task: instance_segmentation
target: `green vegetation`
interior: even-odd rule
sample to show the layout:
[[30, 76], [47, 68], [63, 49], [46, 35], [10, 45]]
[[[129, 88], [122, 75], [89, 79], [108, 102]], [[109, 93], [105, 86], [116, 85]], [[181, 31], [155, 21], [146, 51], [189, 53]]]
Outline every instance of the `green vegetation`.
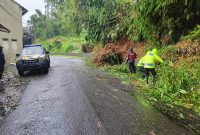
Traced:
[[121, 38], [130, 38], [128, 39], [139, 41], [144, 39], [155, 44], [171, 44], [177, 42], [181, 36], [187, 35], [190, 30], [196, 27], [196, 25], [200, 23], [200, 10], [200, 0], [178, 0], [151, 0], [153, 1], [145, 0], [136, 1], [128, 0], [92, 0], [84, 0], [84, 2], [81, 0], [47, 0], [46, 14], [42, 14], [40, 10], [36, 10], [36, 14], [32, 16], [29, 22], [35, 32], [36, 38], [42, 39], [51, 38], [57, 36], [80, 36], [84, 31], [85, 35], [85, 39], [89, 42], [95, 43], [99, 42], [103, 43], [107, 43], [116, 41]]
[[69, 37], [57, 36], [58, 37], [48, 39], [46, 40], [37, 40], [36, 42], [41, 44], [44, 45], [44, 46], [47, 50], [51, 52], [51, 54], [62, 54], [70, 52], [76, 53], [80, 53], [81, 51], [81, 47], [82, 47], [81, 45], [85, 43], [85, 42], [84, 38]]
[[147, 39], [151, 41], [162, 41], [162, 37], [169, 38], [170, 42], [177, 42], [181, 36], [181, 35], [186, 34], [189, 29], [193, 28], [199, 23], [200, 11], [199, 12], [200, 5], [200, 1], [196, 0], [178, 0], [180, 1], [174, 0], [153, 0], [151, 1], [147, 0], [143, 0], [139, 2], [138, 1], [136, 8], [137, 16], [135, 20], [137, 34], [136, 35], [143, 38]]
[[107, 71], [113, 75], [114, 76], [121, 79], [123, 83], [128, 84], [132, 84], [140, 88], [145, 95], [150, 99], [148, 100], [155, 101], [164, 102], [168, 104], [174, 104], [184, 106], [193, 110], [195, 110], [200, 116], [200, 91], [199, 93], [200, 85], [200, 57], [198, 57], [192, 62], [186, 61], [182, 61], [180, 65], [176, 66], [172, 64], [170, 60], [166, 60], [164, 64], [157, 67], [157, 83], [155, 87], [150, 85], [151, 86], [146, 86], [145, 81], [141, 79], [140, 80], [140, 75], [138, 72], [136, 75], [132, 74], [130, 74], [128, 70], [128, 66], [125, 63], [121, 65], [108, 66], [104, 66], [103, 69]]
[[199, 113], [200, 116], [200, 107], [199, 109], [200, 101], [200, 92], [199, 94], [200, 80], [199, 76], [200, 74], [200, 68], [199, 70], [200, 63], [199, 62], [200, 58], [198, 58], [193, 62], [195, 63], [191, 62], [184, 61], [177, 67], [173, 67], [169, 66], [169, 63], [167, 62], [162, 66], [160, 67], [158, 72], [159, 72], [158, 76], [160, 76], [158, 79], [159, 81], [155, 90], [152, 94], [154, 94], [152, 96], [157, 100], [163, 100], [168, 102], [169, 103], [174, 103], [180, 105], [182, 105], [188, 108], [193, 109]]
[[183, 38], [184, 39], [188, 40], [192, 40], [199, 39], [200, 37], [200, 25], [196, 25], [198, 26], [188, 35]]

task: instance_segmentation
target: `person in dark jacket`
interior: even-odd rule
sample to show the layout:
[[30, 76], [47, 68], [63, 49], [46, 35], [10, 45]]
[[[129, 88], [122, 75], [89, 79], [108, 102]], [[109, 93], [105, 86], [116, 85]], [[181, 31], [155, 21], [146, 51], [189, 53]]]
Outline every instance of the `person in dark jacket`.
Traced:
[[135, 60], [136, 58], [137, 60], [137, 55], [136, 54], [133, 50], [133, 48], [130, 48], [127, 58], [128, 67], [130, 72], [132, 73], [136, 73]]
[[3, 51], [3, 47], [1, 45], [0, 47], [0, 79], [1, 79], [4, 71], [5, 59], [4, 55], [2, 49]]

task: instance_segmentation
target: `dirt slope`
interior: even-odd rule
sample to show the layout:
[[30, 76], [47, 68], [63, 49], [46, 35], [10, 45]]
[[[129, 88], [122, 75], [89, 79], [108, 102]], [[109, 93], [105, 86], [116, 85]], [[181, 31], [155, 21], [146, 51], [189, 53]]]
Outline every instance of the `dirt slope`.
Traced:
[[104, 45], [106, 46], [100, 49], [95, 51], [94, 54], [94, 61], [93, 61], [96, 65], [100, 66], [105, 64], [109, 64], [106, 60], [105, 62], [105, 57], [106, 57], [113, 54], [113, 53], [117, 53], [121, 55], [122, 60], [126, 59], [129, 48], [132, 47], [137, 54], [139, 58], [143, 55], [143, 51], [146, 44], [145, 42], [139, 42], [137, 43], [126, 39], [123, 39], [119, 40], [119, 41], [115, 43], [111, 43]]

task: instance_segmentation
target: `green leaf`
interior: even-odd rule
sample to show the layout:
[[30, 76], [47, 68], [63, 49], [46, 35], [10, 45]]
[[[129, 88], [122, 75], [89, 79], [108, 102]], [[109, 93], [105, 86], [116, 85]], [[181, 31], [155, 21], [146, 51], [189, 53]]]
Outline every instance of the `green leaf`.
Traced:
[[181, 89], [179, 92], [182, 94], [187, 94], [188, 92], [184, 90]]

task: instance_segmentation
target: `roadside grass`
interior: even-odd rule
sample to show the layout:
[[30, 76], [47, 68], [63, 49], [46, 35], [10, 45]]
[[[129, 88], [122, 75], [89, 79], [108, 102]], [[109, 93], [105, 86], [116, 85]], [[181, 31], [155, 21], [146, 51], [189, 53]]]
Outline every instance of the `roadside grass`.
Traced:
[[93, 56], [89, 55], [91, 56], [89, 56], [84, 60], [85, 64], [86, 65], [92, 68], [99, 68], [94, 64], [93, 63]]
[[[198, 60], [191, 63], [183, 62], [178, 68], [169, 66], [169, 61], [166, 61], [164, 64], [157, 67], [157, 82], [156, 86], [146, 86], [145, 81], [140, 79], [140, 76], [138, 72], [135, 76], [134, 74], [127, 73], [127, 69], [128, 69], [126, 64], [114, 66], [105, 66], [104, 69], [112, 75], [116, 77], [121, 79], [123, 83], [129, 84], [133, 84], [135, 86], [140, 88], [141, 92], [147, 96], [150, 101], [159, 102], [163, 102], [169, 104], [173, 104], [183, 106], [189, 109], [191, 109], [195, 111], [200, 115], [200, 79], [200, 58], [196, 59]], [[188, 68], [185, 67], [187, 66]]]
[[[179, 60], [179, 61], [178, 65], [172, 63], [170, 59], [172, 58], [170, 58], [165, 60], [165, 61], [162, 65], [158, 65], [156, 69], [157, 71], [157, 82], [155, 86], [152, 86], [151, 84], [147, 86], [144, 80], [141, 79], [139, 71], [135, 74], [130, 74], [128, 70], [128, 67], [126, 63], [124, 63], [120, 65], [116, 65], [112, 66], [106, 65], [100, 68], [109, 73], [113, 76], [120, 79], [121, 80], [123, 84], [132, 84], [137, 87], [139, 88], [140, 93], [141, 93], [151, 102], [161, 102], [170, 105], [174, 105], [183, 106], [187, 108], [195, 111], [200, 117], [200, 60], [200, 56], [195, 56], [194, 58], [190, 59], [185, 59]], [[161, 55], [162, 55], [167, 52], [174, 52], [174, 48], [172, 47], [165, 47], [160, 50], [159, 51]], [[92, 64], [92, 58], [89, 58], [86, 63], [90, 66], [92, 65], [94, 68], [94, 64]], [[152, 81], [151, 79], [150, 77], [150, 81]]]
[[84, 37], [68, 37], [58, 36], [50, 39], [44, 40], [36, 40], [36, 44], [37, 43], [44, 45], [45, 48], [49, 51], [50, 51], [51, 54], [56, 55], [54, 54], [60, 55], [58, 54], [62, 55], [66, 53], [80, 53], [82, 48], [82, 44], [86, 43], [85, 42], [85, 41]]

